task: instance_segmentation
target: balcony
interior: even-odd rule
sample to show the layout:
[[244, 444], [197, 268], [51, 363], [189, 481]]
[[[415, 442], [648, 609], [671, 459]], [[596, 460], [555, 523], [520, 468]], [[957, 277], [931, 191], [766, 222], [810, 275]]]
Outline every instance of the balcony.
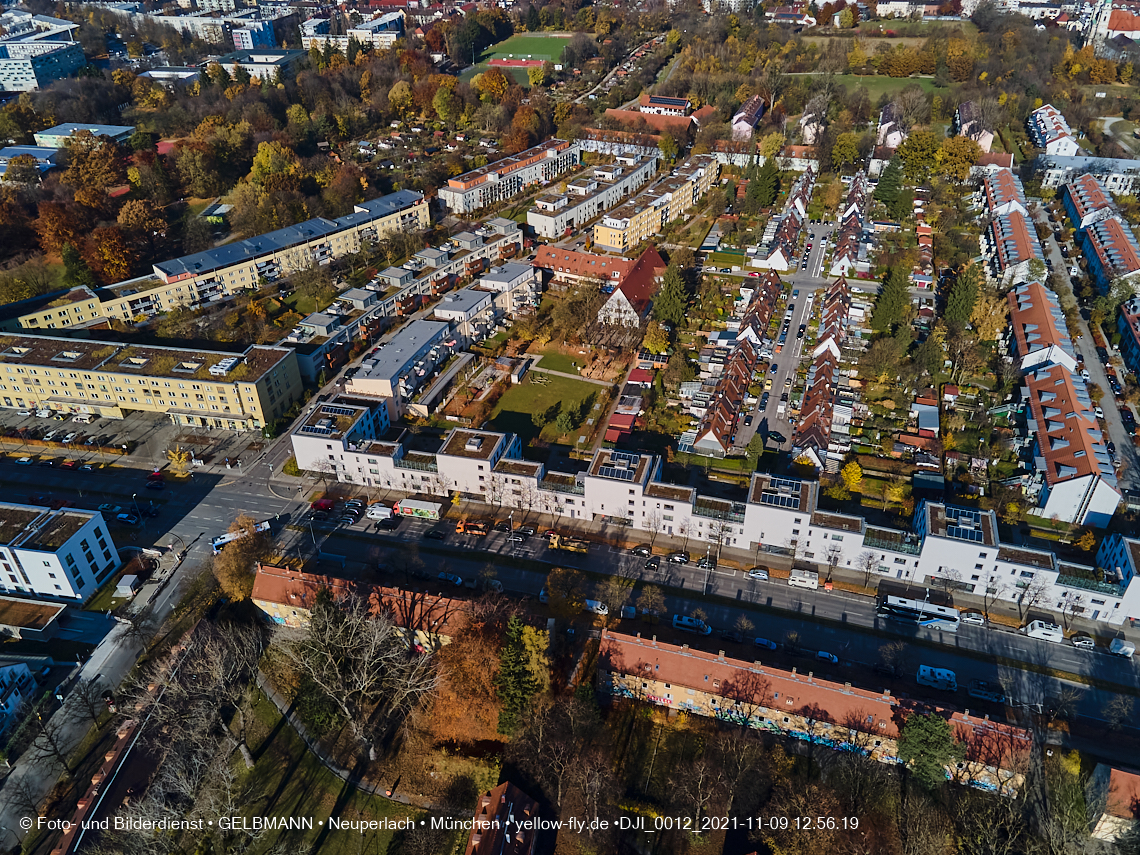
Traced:
[[878, 549], [916, 556], [921, 553], [921, 541], [913, 535], [907, 533], [867, 527], [864, 539], [864, 547], [871, 549]]

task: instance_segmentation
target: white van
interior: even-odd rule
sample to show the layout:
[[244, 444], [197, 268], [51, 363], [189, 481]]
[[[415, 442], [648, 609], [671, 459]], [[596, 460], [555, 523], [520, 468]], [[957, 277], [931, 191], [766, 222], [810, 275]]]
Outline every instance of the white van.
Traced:
[[1109, 649], [1110, 653], [1127, 658], [1132, 658], [1135, 652], [1135, 643], [1121, 638], [1112, 639]]
[[1054, 643], [1061, 643], [1065, 640], [1064, 632], [1061, 626], [1040, 620], [1035, 620], [1026, 625], [1021, 631], [1029, 637], [1045, 640]]
[[956, 674], [951, 670], [922, 665], [918, 669], [916, 680], [921, 685], [932, 687], [941, 690], [953, 692], [957, 690]]
[[604, 616], [608, 615], [608, 607], [606, 604], [596, 600], [586, 599], [584, 603], [586, 610], [598, 615]]
[[94, 418], [88, 414], [81, 414], [77, 415], [73, 418], [73, 421], [82, 424], [90, 424]]
[[393, 515], [391, 507], [383, 503], [374, 503], [369, 505], [365, 513], [366, 517], [371, 520], [381, 520], [390, 519]]
[[796, 570], [792, 570], [788, 582], [789, 586], [806, 588], [815, 590], [818, 589], [818, 573], [808, 571]]
[[703, 621], [693, 617], [684, 615], [674, 615], [672, 621], [673, 627], [676, 629], [695, 633], [703, 635], [711, 635], [712, 629]]

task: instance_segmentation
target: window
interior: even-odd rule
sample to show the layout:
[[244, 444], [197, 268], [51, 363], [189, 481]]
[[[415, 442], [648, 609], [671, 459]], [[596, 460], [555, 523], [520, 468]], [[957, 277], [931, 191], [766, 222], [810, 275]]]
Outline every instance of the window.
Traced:
[[976, 563], [974, 569], [978, 570], [982, 570], [984, 566], [980, 563]]

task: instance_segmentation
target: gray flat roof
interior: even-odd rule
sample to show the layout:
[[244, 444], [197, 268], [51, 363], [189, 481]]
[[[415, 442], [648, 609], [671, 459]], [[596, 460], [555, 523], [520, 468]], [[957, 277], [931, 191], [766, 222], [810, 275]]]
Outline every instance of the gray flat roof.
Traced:
[[432, 321], [417, 319], [407, 325], [384, 347], [373, 361], [364, 363], [358, 379], [389, 379], [401, 373], [410, 361], [420, 355], [420, 351], [437, 337], [441, 337], [450, 331], [450, 324], [443, 321]]
[[168, 277], [190, 274], [195, 275], [224, 268], [340, 231], [408, 207], [422, 199], [422, 193], [402, 190], [395, 193], [357, 205], [358, 211], [335, 220], [316, 218], [282, 229], [237, 242], [155, 264], [155, 269]]
[[518, 277], [526, 274], [533, 269], [530, 265], [517, 262], [507, 262], [488, 271], [482, 278], [494, 281], [508, 282]]
[[358, 288], [351, 288], [339, 295], [338, 299], [347, 300], [366, 300], [377, 297], [375, 292], [366, 289]]
[[485, 303], [490, 303], [494, 293], [469, 287], [444, 296], [436, 306], [434, 310], [453, 311], [470, 311]]
[[135, 126], [121, 126], [97, 124], [73, 123], [64, 123], [36, 133], [49, 136], [71, 135], [80, 130], [86, 130], [95, 135], [114, 136], [129, 132], [134, 133]]

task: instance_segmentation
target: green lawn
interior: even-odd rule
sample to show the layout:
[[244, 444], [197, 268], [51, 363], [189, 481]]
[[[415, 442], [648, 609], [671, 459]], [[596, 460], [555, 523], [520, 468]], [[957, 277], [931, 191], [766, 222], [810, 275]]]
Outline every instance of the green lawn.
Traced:
[[330, 305], [334, 300], [330, 300], [321, 305], [311, 296], [302, 294], [295, 290], [291, 295], [283, 300], [284, 305], [303, 316], [307, 316], [315, 312], [322, 311]]
[[555, 349], [550, 349], [543, 352], [543, 356], [539, 363], [539, 367], [553, 371], [557, 371], [572, 374], [577, 374], [577, 368], [573, 359], [567, 355]]
[[[846, 86], [850, 92], [861, 86], [867, 88], [870, 100], [874, 103], [883, 93], [894, 93], [905, 89], [913, 84], [918, 84], [926, 92], [930, 94], [947, 93], [949, 89], [936, 86], [932, 78], [915, 77], [905, 78], [892, 78], [887, 76], [843, 74], [834, 76], [835, 81]], [[812, 73], [802, 76], [814, 76]]]
[[[603, 387], [582, 381], [542, 374], [540, 370], [532, 370], [521, 384], [512, 386], [500, 399], [491, 417], [495, 430], [516, 433], [526, 445], [539, 433], [531, 418], [534, 413], [544, 412], [559, 402], [564, 409], [575, 407], [590, 394], [604, 392]], [[535, 376], [542, 376], [549, 380], [547, 384], [534, 383]], [[552, 425], [545, 430], [549, 434], [557, 433]], [[591, 427], [584, 424], [578, 433], [586, 432]], [[595, 411], [588, 416], [596, 419], [601, 411]]]
[[[462, 80], [468, 81], [477, 74], [488, 71], [490, 59], [542, 59], [557, 63], [563, 50], [571, 39], [563, 36], [530, 33], [523, 35], [515, 35], [483, 52], [475, 65], [464, 70], [460, 76]], [[500, 68], [522, 86], [529, 88], [527, 69], [523, 68]]]
[[113, 574], [98, 592], [85, 604], [84, 609], [91, 611], [107, 611], [124, 602], [126, 598], [115, 597], [116, 586], [121, 573], [117, 572]]

